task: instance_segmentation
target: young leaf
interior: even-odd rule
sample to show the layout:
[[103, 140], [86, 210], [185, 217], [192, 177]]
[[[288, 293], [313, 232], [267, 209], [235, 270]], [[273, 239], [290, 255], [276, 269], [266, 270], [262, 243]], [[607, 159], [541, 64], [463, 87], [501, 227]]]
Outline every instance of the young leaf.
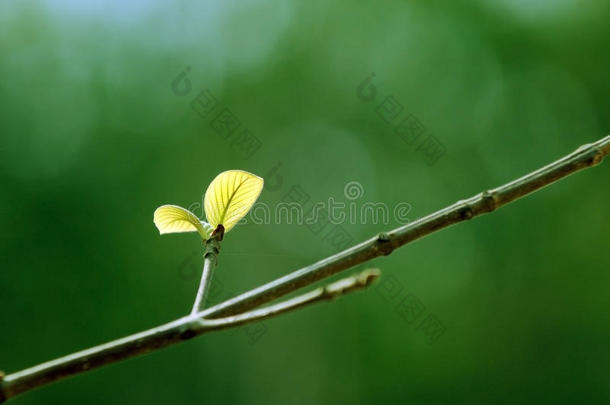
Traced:
[[226, 233], [242, 218], [246, 215], [261, 193], [264, 183], [263, 179], [251, 173], [240, 170], [231, 170], [220, 173], [207, 188], [204, 199], [204, 207], [207, 220], [214, 229], [222, 223]]
[[181, 207], [173, 205], [164, 205], [157, 208], [154, 213], [154, 222], [160, 233], [161, 234], [173, 233], [192, 232], [198, 231], [201, 236], [204, 240], [209, 238], [213, 229], [208, 223], [201, 221], [191, 212]]

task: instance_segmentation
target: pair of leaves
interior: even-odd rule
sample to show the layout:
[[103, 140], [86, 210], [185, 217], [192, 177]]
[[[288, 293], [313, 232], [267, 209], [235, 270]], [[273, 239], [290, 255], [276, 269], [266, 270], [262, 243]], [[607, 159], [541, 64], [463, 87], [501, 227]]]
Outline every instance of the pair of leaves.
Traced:
[[221, 173], [212, 181], [205, 192], [204, 207], [207, 222], [199, 220], [196, 215], [184, 208], [174, 205], [162, 205], [154, 211], [154, 222], [161, 234], [189, 232], [198, 232], [204, 240], [207, 240], [218, 226], [222, 224], [225, 233], [234, 227], [240, 219], [246, 215], [260, 195], [264, 183], [263, 179], [251, 173], [240, 170], [230, 170]]

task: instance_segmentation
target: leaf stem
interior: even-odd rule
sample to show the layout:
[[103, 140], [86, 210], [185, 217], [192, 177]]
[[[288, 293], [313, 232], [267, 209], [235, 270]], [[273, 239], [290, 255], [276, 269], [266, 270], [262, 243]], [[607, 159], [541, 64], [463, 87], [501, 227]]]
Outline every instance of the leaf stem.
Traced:
[[220, 233], [215, 233], [204, 243], [205, 249], [203, 257], [203, 266], [202, 275], [198, 290], [191, 313], [193, 315], [197, 314], [198, 312], [202, 310], [205, 304], [213, 275], [217, 262], [218, 255], [220, 251], [220, 239], [219, 237]]

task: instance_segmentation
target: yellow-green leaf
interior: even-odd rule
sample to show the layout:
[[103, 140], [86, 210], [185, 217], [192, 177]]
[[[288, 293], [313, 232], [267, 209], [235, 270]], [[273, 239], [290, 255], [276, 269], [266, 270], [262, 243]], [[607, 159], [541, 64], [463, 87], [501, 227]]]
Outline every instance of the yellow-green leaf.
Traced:
[[202, 222], [191, 212], [181, 207], [173, 205], [164, 205], [157, 208], [154, 213], [154, 222], [160, 233], [161, 234], [173, 233], [192, 232], [198, 231], [203, 239], [208, 239], [213, 229], [209, 224]]
[[220, 173], [207, 188], [204, 199], [204, 207], [207, 220], [214, 229], [222, 223], [226, 233], [242, 218], [246, 215], [256, 201], [262, 190], [264, 182], [263, 179], [251, 173], [240, 170], [230, 170]]

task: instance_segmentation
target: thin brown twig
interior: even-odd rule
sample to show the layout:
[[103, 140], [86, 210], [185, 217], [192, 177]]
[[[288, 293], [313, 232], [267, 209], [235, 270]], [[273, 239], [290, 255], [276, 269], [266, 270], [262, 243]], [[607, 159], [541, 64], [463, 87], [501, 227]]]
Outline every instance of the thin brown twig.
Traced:
[[368, 269], [357, 274], [276, 304], [237, 315], [209, 320], [190, 315], [158, 327], [78, 352], [5, 376], [0, 371], [0, 402], [42, 385], [123, 359], [152, 351], [172, 344], [181, 342], [202, 334], [238, 326], [276, 316], [302, 307], [334, 298], [369, 286], [380, 274], [379, 269]]
[[[449, 206], [409, 224], [386, 233], [380, 233], [375, 237], [327, 258], [205, 310], [158, 327], [21, 371], [0, 378], [0, 402], [18, 394], [53, 381], [140, 354], [147, 353], [169, 345], [189, 339], [197, 335], [203, 325], [218, 321], [224, 328], [232, 325], [223, 321], [237, 315], [237, 319], [241, 319], [238, 314], [251, 310], [250, 314], [261, 314], [252, 309], [344, 270], [377, 257], [390, 254], [395, 249], [444, 228], [494, 210], [583, 169], [597, 165], [610, 151], [610, 135], [594, 143], [581, 146], [574, 152], [542, 168], [497, 188], [488, 190]], [[265, 317], [251, 316], [247, 321], [259, 320]]]

